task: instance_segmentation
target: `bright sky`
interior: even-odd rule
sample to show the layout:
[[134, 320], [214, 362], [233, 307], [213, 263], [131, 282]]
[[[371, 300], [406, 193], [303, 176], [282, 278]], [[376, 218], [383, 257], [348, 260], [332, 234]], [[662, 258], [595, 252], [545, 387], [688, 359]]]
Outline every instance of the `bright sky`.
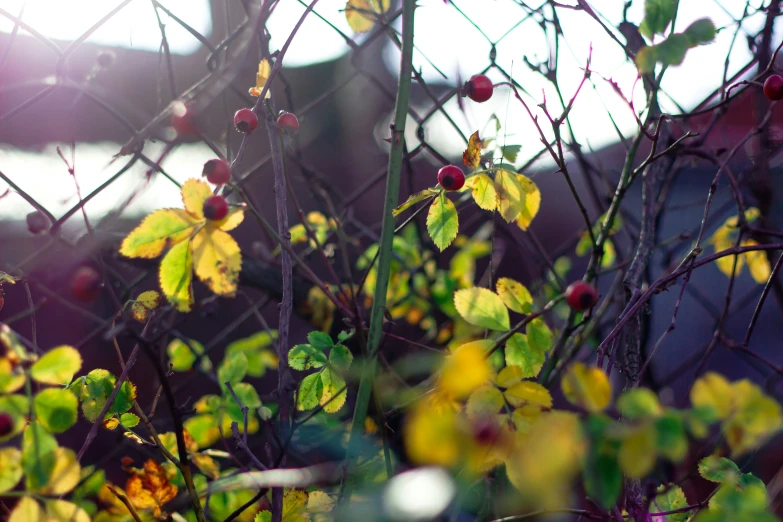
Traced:
[[[598, 149], [617, 140], [617, 135], [607, 115], [607, 108], [625, 136], [635, 131], [635, 121], [627, 106], [598, 75], [615, 80], [628, 98], [632, 96], [640, 108], [643, 104], [634, 66], [626, 61], [621, 49], [582, 12], [562, 9], [558, 11], [568, 45], [561, 48], [559, 77], [565, 96], [569, 97], [579, 83], [590, 45], [593, 49], [593, 85], [585, 85], [570, 116], [576, 133], [582, 144]], [[453, 7], [440, 0], [419, 0], [416, 15], [416, 52], [414, 60], [427, 82], [456, 86], [458, 73], [463, 80], [488, 65], [490, 42]], [[531, 106], [543, 100], [544, 93], [553, 113], [558, 113], [555, 92], [547, 82], [523, 63], [523, 56], [535, 63], [548, 58], [548, 44], [535, 20], [524, 20], [524, 11], [515, 0], [452, 0], [492, 41], [509, 32], [497, 46], [497, 63], [507, 71], [533, 96]], [[683, 65], [669, 69], [662, 86], [686, 110], [699, 102], [722, 82], [724, 60], [747, 0], [681, 0], [677, 29], [682, 30], [694, 20], [708, 15], [722, 29], [712, 45], [690, 50]], [[501, 118], [507, 144], [522, 144], [518, 164], [539, 150], [536, 130], [519, 104], [504, 86], [485, 104], [465, 103], [466, 113], [462, 114], [454, 101], [445, 106], [465, 135], [485, 128], [493, 113]], [[117, 5], [119, 0], [27, 0], [23, 19], [46, 36], [67, 41], [74, 39]], [[73, 192], [73, 184], [52, 146], [37, 154], [0, 147], [0, 165], [14, 179], [35, 164], [37, 197], [56, 214], [66, 211], [74, 201], [62, 202]], [[161, 36], [150, 2], [136, 1], [90, 38], [90, 42], [158, 52]], [[349, 51], [342, 38], [325, 21], [311, 14], [291, 45], [283, 63], [288, 67], [300, 67], [336, 59]], [[104, 168], [116, 148], [116, 144], [77, 144], [77, 174], [85, 192], [105, 179], [110, 171]], [[305, 8], [298, 0], [280, 0], [270, 23], [273, 49], [280, 48]], [[209, 0], [163, 0], [163, 5], [207, 35], [211, 30]], [[426, 124], [427, 139], [443, 154], [458, 156], [465, 145], [440, 113]], [[165, 166], [183, 179], [200, 171], [204, 160], [212, 155], [204, 147], [194, 146], [169, 158]], [[171, 183], [159, 177], [134, 207], [135, 213], [177, 203], [177, 195]], [[195, 39], [162, 13], [172, 51], [182, 54], [192, 53], [198, 45]], [[352, 35], [344, 16], [345, 0], [320, 0], [315, 11], [348, 35]], [[609, 25], [617, 25], [622, 19], [623, 0], [593, 0], [592, 4]], [[744, 32], [740, 34], [729, 61], [729, 76], [750, 59]], [[31, 209], [22, 199], [15, 196], [4, 199], [0, 209], [0, 218], [23, 215]], [[117, 195], [106, 194], [88, 205], [89, 213], [100, 216], [116, 205]], [[385, 65], [396, 74], [400, 52], [389, 43], [384, 53]], [[753, 34], [764, 24], [762, 15], [744, 21], [743, 29]], [[630, 20], [637, 23], [643, 18], [643, 1], [636, 0], [628, 15]], [[24, 0], [3, 0], [1, 7], [17, 15]], [[0, 31], [10, 32], [12, 24], [0, 13]], [[417, 144], [413, 124], [407, 134], [412, 147]], [[429, 64], [429, 60], [448, 76], [446, 80]], [[491, 71], [492, 80], [501, 81], [498, 71]], [[388, 130], [388, 122], [379, 122], [378, 129]], [[426, 105], [415, 108], [422, 113], [429, 109]], [[664, 107], [675, 112], [674, 103]], [[573, 5], [577, 0], [560, 0]], [[750, 0], [752, 6], [763, 0]]]

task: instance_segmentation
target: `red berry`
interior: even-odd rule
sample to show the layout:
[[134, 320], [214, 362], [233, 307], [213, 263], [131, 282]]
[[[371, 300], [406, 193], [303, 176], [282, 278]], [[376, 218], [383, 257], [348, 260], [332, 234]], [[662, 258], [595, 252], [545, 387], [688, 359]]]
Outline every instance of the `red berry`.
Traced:
[[26, 219], [28, 230], [33, 234], [38, 234], [47, 231], [50, 227], [50, 222], [48, 218], [42, 213], [37, 210], [27, 214]]
[[493, 419], [486, 417], [488, 418], [478, 418], [473, 421], [472, 426], [472, 432], [474, 440], [481, 445], [495, 445], [502, 441], [501, 440], [503, 434], [501, 426]]
[[484, 102], [490, 99], [493, 93], [493, 85], [491, 80], [487, 77], [483, 75], [475, 75], [463, 86], [463, 95], [470, 97], [474, 101], [480, 103]]
[[4, 437], [8, 435], [13, 431], [14, 425], [14, 420], [9, 414], [5, 413], [0, 413], [0, 437]]
[[210, 159], [204, 165], [202, 175], [206, 176], [209, 182], [216, 185], [221, 185], [229, 182], [231, 178], [231, 172], [229, 163], [227, 161], [220, 159]]
[[778, 75], [770, 75], [764, 83], [763, 88], [764, 95], [770, 100], [775, 101], [783, 99], [783, 78]]
[[234, 124], [237, 130], [243, 133], [248, 134], [252, 132], [258, 125], [258, 119], [255, 113], [251, 109], [243, 108], [236, 112], [234, 118]]
[[566, 300], [571, 308], [577, 311], [585, 311], [595, 306], [598, 300], [598, 295], [595, 287], [585, 282], [577, 281], [569, 285], [566, 290], [565, 293]]
[[88, 266], [84, 266], [77, 269], [74, 273], [71, 279], [71, 294], [78, 300], [84, 302], [89, 302], [94, 300], [99, 296], [102, 286], [102, 282], [100, 274], [94, 269]]
[[294, 135], [298, 133], [299, 127], [299, 122], [297, 117], [293, 113], [287, 112], [282, 112], [277, 119], [277, 124], [285, 134]]
[[224, 196], [214, 195], [209, 197], [204, 201], [203, 208], [203, 212], [206, 219], [216, 221], [222, 220], [228, 215], [229, 209], [228, 204]]
[[465, 180], [465, 176], [463, 172], [459, 167], [453, 165], [449, 165], [442, 168], [438, 172], [438, 182], [445, 190], [450, 191], [458, 190], [464, 186]]

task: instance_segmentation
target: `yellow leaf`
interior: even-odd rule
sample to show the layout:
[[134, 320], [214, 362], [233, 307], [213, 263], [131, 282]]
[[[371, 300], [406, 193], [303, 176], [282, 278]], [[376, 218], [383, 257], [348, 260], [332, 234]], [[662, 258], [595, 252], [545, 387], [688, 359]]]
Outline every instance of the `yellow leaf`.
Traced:
[[69, 492], [79, 483], [81, 469], [76, 457], [75, 452], [67, 448], [59, 447], [55, 449], [55, 462], [53, 470], [48, 483], [41, 489], [41, 493], [51, 495], [63, 495]]
[[240, 225], [243, 221], [244, 217], [244, 209], [237, 207], [231, 207], [227, 216], [222, 220], [215, 222], [215, 226], [226, 232], [230, 231], [234, 229]]
[[109, 429], [107, 430], [112, 430], [116, 429], [119, 424], [119, 420], [115, 417], [110, 417], [112, 418], [106, 419], [104, 420], [102, 424], [104, 428]]
[[37, 501], [35, 501], [32, 497], [24, 496], [19, 501], [9, 517], [7, 522], [44, 522], [45, 518], [44, 513]]
[[[771, 268], [767, 257], [764, 251], [759, 250], [745, 253], [745, 259], [752, 277], [757, 283], [766, 283], [771, 274]], [[741, 246], [758, 246], [759, 244], [754, 240], [746, 240], [741, 243]]]
[[582, 363], [574, 363], [568, 369], [561, 382], [562, 391], [566, 398], [570, 402], [591, 412], [597, 412], [606, 408], [611, 400], [611, 385], [605, 373], [599, 367], [587, 367]]
[[388, 12], [390, 5], [390, 0], [348, 0], [345, 10], [347, 22], [353, 31], [357, 33], [361, 33], [368, 32], [374, 27], [377, 15]]
[[227, 232], [207, 226], [198, 232], [192, 242], [193, 263], [196, 275], [203, 282], [217, 295], [233, 296], [236, 291], [242, 261], [240, 248], [234, 239]]
[[479, 136], [479, 132], [477, 131], [470, 136], [468, 145], [462, 156], [465, 165], [474, 169], [478, 168], [480, 164], [482, 142]]
[[[254, 97], [259, 97], [271, 73], [271, 67], [269, 61], [264, 57], [259, 63], [256, 79], [256, 83], [255, 86], [249, 89], [249, 94]], [[268, 99], [271, 95], [271, 90], [268, 89], [265, 95], [265, 99]]]
[[4, 493], [12, 489], [16, 486], [23, 476], [22, 462], [22, 453], [18, 448], [12, 447], [0, 448], [0, 494]]
[[507, 388], [516, 383], [524, 379], [524, 370], [520, 367], [516, 365], [507, 365], [497, 374], [495, 381], [498, 386], [505, 388]]
[[485, 210], [492, 211], [496, 209], [498, 196], [492, 179], [488, 175], [481, 173], [467, 179], [466, 184], [471, 188], [472, 196], [477, 206]]
[[310, 513], [320, 513], [331, 512], [334, 506], [334, 500], [326, 493], [319, 491], [313, 491], [309, 493], [307, 503], [307, 511]]
[[508, 222], [516, 220], [525, 208], [526, 196], [525, 189], [521, 182], [515, 173], [502, 169], [498, 169], [495, 175], [495, 188], [498, 198], [498, 210], [502, 217]]
[[518, 179], [525, 191], [525, 199], [524, 206], [517, 220], [517, 224], [523, 231], [527, 231], [532, 221], [536, 216], [540, 208], [541, 200], [541, 194], [536, 184], [529, 178], [521, 174], [517, 174]]
[[190, 311], [193, 303], [193, 297], [191, 284], [192, 274], [192, 260], [189, 242], [181, 242], [170, 249], [162, 261], [159, 270], [159, 283], [164, 294], [168, 300], [178, 311], [185, 312]]
[[62, 500], [47, 500], [45, 503], [47, 517], [47, 522], [90, 522], [90, 517], [85, 510], [74, 503]]
[[571, 481], [579, 473], [586, 447], [584, 434], [582, 432], [579, 417], [571, 413], [557, 411], [543, 414], [533, 423], [528, 432], [519, 434], [515, 449], [506, 460], [506, 470], [509, 480], [519, 491], [526, 502], [542, 507], [553, 507], [562, 505], [564, 498], [571, 493]]
[[454, 353], [446, 358], [441, 377], [438, 383], [440, 389], [456, 398], [464, 397], [470, 394], [473, 390], [489, 381], [492, 371], [486, 356], [487, 351], [494, 343], [489, 340], [483, 340], [464, 344], [457, 348]]
[[127, 257], [152, 259], [159, 256], [167, 245], [174, 245], [190, 237], [198, 223], [186, 211], [179, 209], [162, 209], [154, 212], [146, 217], [123, 241], [119, 253]]
[[47, 352], [31, 367], [30, 372], [33, 379], [44, 384], [61, 385], [70, 382], [75, 374], [79, 371], [82, 365], [82, 359], [78, 350], [71, 346], [63, 345], [51, 349]]
[[300, 490], [292, 489], [285, 492], [283, 500], [283, 507], [282, 520], [285, 522], [299, 522], [306, 511], [308, 496], [307, 492]]
[[220, 474], [220, 468], [216, 461], [210, 456], [198, 453], [193, 453], [191, 456], [192, 461], [199, 469], [202, 472], [208, 477], [212, 479], [217, 479]]
[[694, 382], [690, 392], [690, 399], [693, 406], [699, 408], [707, 408], [713, 411], [718, 419], [723, 419], [727, 418], [731, 411], [731, 405], [732, 395], [731, 384], [722, 376], [713, 372], [709, 372]]
[[193, 178], [185, 181], [181, 189], [181, 194], [183, 203], [188, 214], [200, 222], [205, 219], [203, 212], [203, 205], [205, 200], [209, 197], [213, 195], [211, 188], [206, 182]]
[[522, 284], [510, 278], [499, 278], [496, 284], [496, 289], [498, 294], [505, 305], [511, 310], [521, 314], [528, 314], [532, 311], [533, 298], [528, 289]]
[[152, 509], [156, 518], [162, 518], [162, 506], [173, 499], [178, 491], [177, 486], [170, 483], [164, 468], [154, 460], [148, 459], [144, 464], [143, 470], [138, 470], [127, 480], [125, 489], [128, 498], [135, 507], [141, 509]]
[[24, 385], [26, 378], [24, 373], [21, 369], [21, 367], [17, 370], [15, 366], [8, 357], [0, 357], [0, 394], [7, 394], [15, 392]]
[[161, 296], [157, 291], [152, 290], [143, 292], [142, 292], [132, 304], [132, 314], [135, 319], [140, 322], [146, 322], [148, 316], [151, 311], [156, 309], [159, 305]]
[[515, 384], [508, 388], [504, 395], [508, 403], [515, 408], [527, 405], [533, 405], [545, 408], [551, 408], [552, 404], [552, 399], [548, 390], [540, 384], [529, 381], [523, 381]]
[[486, 384], [481, 386], [473, 391], [468, 398], [466, 405], [467, 414], [469, 418], [484, 417], [497, 414], [504, 404], [503, 394], [494, 386], [490, 384]]
[[408, 458], [416, 464], [428, 464], [449, 467], [456, 463], [460, 458], [460, 452], [459, 435], [455, 427], [456, 415], [453, 409], [446, 407], [438, 406], [432, 398], [427, 398], [419, 403], [409, 412], [404, 425], [403, 431], [405, 446]]
[[746, 379], [732, 383], [731, 388], [732, 409], [733, 413], [725, 423], [723, 429], [727, 442], [732, 449], [733, 456], [739, 455], [759, 446], [770, 436], [779, 430], [782, 422], [780, 405], [773, 399], [763, 393], [759, 386]]
[[653, 424], [644, 424], [628, 434], [622, 441], [618, 457], [619, 464], [625, 473], [632, 478], [641, 478], [651, 471], [655, 463], [657, 455], [656, 450], [657, 439]]

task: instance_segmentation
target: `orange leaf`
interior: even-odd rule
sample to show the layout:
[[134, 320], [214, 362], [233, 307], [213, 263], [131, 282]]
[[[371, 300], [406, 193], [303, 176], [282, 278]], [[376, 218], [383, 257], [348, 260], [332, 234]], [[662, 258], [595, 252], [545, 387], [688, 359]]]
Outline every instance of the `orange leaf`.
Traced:
[[477, 130], [470, 137], [467, 149], [463, 153], [463, 161], [466, 166], [476, 169], [480, 164], [482, 143]]

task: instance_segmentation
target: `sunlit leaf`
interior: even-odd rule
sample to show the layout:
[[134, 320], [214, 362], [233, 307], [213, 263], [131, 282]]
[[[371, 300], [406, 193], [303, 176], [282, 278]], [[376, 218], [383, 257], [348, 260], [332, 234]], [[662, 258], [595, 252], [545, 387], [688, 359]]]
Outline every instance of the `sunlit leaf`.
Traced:
[[426, 222], [428, 233], [439, 250], [443, 250], [449, 246], [457, 236], [459, 227], [457, 210], [453, 202], [447, 197], [445, 192], [441, 192], [432, 202], [429, 209]]
[[470, 136], [468, 145], [462, 156], [463, 162], [466, 166], [475, 169], [479, 167], [481, 158], [481, 154], [482, 142], [479, 136], [479, 132], [477, 131]]
[[[678, 485], [672, 484], [662, 484], [658, 489], [658, 493], [653, 502], [656, 511], [661, 512], [667, 512], [679, 510], [688, 507], [688, 502], [682, 489]], [[664, 522], [686, 522], [691, 516], [691, 512], [687, 511], [665, 515]]]
[[199, 223], [190, 215], [186, 211], [178, 209], [163, 209], [156, 211], [149, 215], [123, 240], [120, 251], [123, 256], [134, 258], [154, 258], [159, 256], [167, 245], [173, 245], [189, 238]]
[[489, 383], [481, 386], [473, 391], [468, 398], [466, 406], [468, 417], [481, 418], [497, 414], [505, 403], [502, 392]]
[[30, 370], [32, 378], [40, 383], [49, 384], [60, 385], [68, 383], [73, 379], [74, 374], [80, 370], [82, 365], [82, 359], [78, 351], [73, 347], [64, 345], [52, 349], [45, 354], [32, 366]]
[[406, 201], [394, 209], [392, 213], [395, 217], [414, 205], [420, 202], [431, 198], [440, 192], [429, 188], [414, 194], [410, 195]]
[[622, 441], [619, 454], [619, 460], [621, 467], [626, 474], [633, 478], [641, 478], [651, 471], [656, 461], [656, 434], [652, 425], [645, 424], [636, 428], [626, 436]]
[[336, 413], [342, 408], [346, 401], [347, 397], [347, 392], [345, 380], [329, 365], [320, 374], [321, 384], [321, 395], [319, 401], [324, 410], [328, 413]]
[[537, 185], [529, 178], [521, 174], [516, 175], [525, 192], [524, 206], [517, 220], [517, 224], [523, 231], [527, 231], [534, 218], [537, 216], [541, 203], [541, 194]]
[[22, 367], [12, 363], [10, 359], [6, 357], [0, 357], [0, 394], [5, 394], [12, 393], [20, 389], [24, 384], [26, 380], [26, 377]]
[[239, 351], [245, 353], [248, 362], [247, 371], [247, 375], [251, 377], [261, 377], [266, 374], [266, 370], [277, 368], [278, 364], [278, 358], [276, 354], [270, 347], [274, 347], [274, 343], [277, 338], [277, 330], [272, 330], [268, 331], [264, 330], [242, 339], [231, 342], [226, 348], [226, 356]]
[[712, 455], [701, 460], [698, 465], [699, 474], [705, 479], [709, 481], [719, 483], [735, 481], [741, 472], [737, 465], [731, 460], [726, 458], [722, 458], [715, 455]]
[[140, 322], [146, 322], [150, 312], [159, 306], [161, 297], [157, 291], [151, 290], [140, 293], [132, 305], [132, 314], [135, 319]]
[[210, 186], [205, 182], [198, 179], [192, 178], [185, 181], [181, 189], [181, 196], [186, 211], [196, 220], [201, 221], [205, 219], [203, 212], [203, 205], [205, 200], [209, 197], [213, 195]]
[[23, 476], [22, 461], [22, 453], [18, 448], [12, 447], [0, 448], [0, 494], [4, 493], [14, 488], [19, 482]]
[[[249, 91], [250, 96], [259, 97], [271, 73], [271, 66], [268, 59], [264, 58], [259, 62], [255, 86], [250, 88]], [[268, 89], [264, 98], [269, 98], [271, 95], [271, 90]]]
[[218, 368], [217, 373], [219, 383], [222, 387], [227, 382], [233, 385], [239, 383], [245, 377], [247, 370], [247, 356], [242, 352], [235, 352], [226, 357]]
[[611, 400], [611, 385], [606, 375], [600, 368], [592, 366], [588, 367], [578, 361], [570, 366], [563, 377], [561, 384], [563, 393], [568, 401], [591, 412], [597, 412], [606, 408]]
[[71, 502], [57, 499], [59, 500], [49, 500], [45, 501], [45, 506], [47, 518], [47, 522], [90, 522], [90, 516], [83, 508]]
[[521, 314], [528, 314], [532, 311], [533, 298], [528, 289], [522, 284], [510, 278], [504, 277], [498, 279], [496, 283], [496, 289], [499, 296], [505, 305], [511, 310]]
[[159, 281], [161, 288], [168, 301], [179, 311], [184, 312], [190, 311], [194, 301], [191, 283], [193, 266], [190, 246], [188, 242], [181, 242], [170, 249], [160, 264]]
[[374, 27], [377, 15], [388, 12], [390, 7], [390, 0], [348, 0], [345, 10], [347, 21], [352, 30], [356, 33], [361, 33], [368, 32]]
[[502, 169], [498, 169], [495, 174], [495, 182], [494, 184], [498, 200], [498, 210], [501, 216], [508, 222], [516, 220], [522, 213], [525, 208], [526, 198], [526, 192], [524, 186], [516, 173]]
[[288, 361], [291, 368], [301, 371], [313, 368], [322, 368], [327, 362], [327, 356], [321, 351], [309, 344], [298, 344], [289, 350], [288, 357]]
[[297, 394], [297, 409], [301, 411], [306, 411], [315, 408], [318, 404], [323, 391], [323, 385], [319, 373], [315, 373], [307, 376], [301, 381]]
[[552, 398], [548, 390], [541, 385], [537, 383], [529, 381], [523, 381], [513, 385], [506, 390], [504, 394], [506, 399], [512, 407], [517, 408], [528, 404], [538, 406], [544, 408], [551, 408], [552, 404]]
[[708, 372], [694, 382], [690, 392], [690, 399], [693, 406], [710, 410], [717, 419], [725, 419], [731, 413], [731, 384], [723, 377], [716, 373]]
[[537, 347], [531, 346], [526, 335], [518, 333], [515, 333], [507, 342], [505, 346], [505, 358], [506, 364], [513, 368], [519, 368], [521, 371], [521, 376], [525, 378], [536, 377], [541, 370], [546, 359], [546, 349], [542, 350]]
[[199, 279], [209, 287], [211, 291], [218, 295], [233, 296], [236, 292], [239, 275], [242, 263], [241, 249], [231, 235], [213, 227], [207, 226], [198, 232], [192, 240], [192, 255], [194, 270]]
[[153, 514], [157, 517], [161, 517], [163, 505], [173, 499], [178, 491], [178, 487], [170, 483], [163, 467], [152, 459], [148, 459], [144, 464], [143, 470], [138, 471], [127, 480], [125, 490], [128, 498], [136, 508], [153, 510]]
[[481, 173], [466, 179], [466, 185], [470, 187], [473, 199], [478, 206], [485, 210], [492, 211], [497, 208], [497, 201], [498, 197], [495, 188], [493, 180], [486, 174]]
[[508, 310], [499, 296], [487, 288], [474, 287], [457, 291], [454, 295], [454, 304], [461, 317], [471, 324], [493, 330], [504, 331], [510, 329], [510, 323]]
[[41, 490], [42, 493], [50, 495], [63, 495], [71, 491], [79, 483], [81, 476], [80, 472], [81, 468], [76, 458], [75, 452], [67, 448], [57, 447], [54, 452], [55, 459], [53, 469], [49, 479], [45, 486]]
[[39, 490], [48, 483], [54, 469], [56, 458], [57, 443], [54, 437], [37, 422], [31, 422], [24, 430], [22, 442], [22, 463], [28, 488], [34, 490]]
[[618, 397], [617, 402], [617, 407], [623, 417], [631, 420], [658, 417], [663, 411], [657, 396], [653, 391], [647, 388], [635, 388], [627, 391]]
[[8, 518], [8, 522], [45, 522], [46, 518], [40, 504], [30, 496], [25, 496], [20, 499]]

